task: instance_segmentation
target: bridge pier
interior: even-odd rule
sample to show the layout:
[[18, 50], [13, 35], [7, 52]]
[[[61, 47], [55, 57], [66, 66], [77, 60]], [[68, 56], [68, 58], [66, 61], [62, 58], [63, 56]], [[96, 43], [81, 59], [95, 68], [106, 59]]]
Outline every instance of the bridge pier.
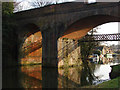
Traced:
[[45, 67], [58, 67], [58, 62], [57, 58], [58, 54], [57, 49], [57, 36], [55, 32], [51, 32], [46, 31], [42, 32], [42, 66]]

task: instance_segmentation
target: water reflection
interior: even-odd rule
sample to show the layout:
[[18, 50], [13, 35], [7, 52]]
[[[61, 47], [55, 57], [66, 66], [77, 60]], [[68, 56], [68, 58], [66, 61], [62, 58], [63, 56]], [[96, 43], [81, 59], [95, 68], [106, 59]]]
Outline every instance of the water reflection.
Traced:
[[21, 82], [23, 87], [26, 88], [42, 88], [42, 70], [41, 65], [36, 65], [32, 66], [23, 66], [22, 65], [21, 70], [23, 73], [22, 72]]
[[94, 73], [90, 70], [90, 69], [88, 65], [78, 67], [70, 68], [61, 69], [53, 68], [42, 68], [41, 65], [38, 65], [34, 66], [25, 66], [21, 67], [21, 72], [22, 70], [23, 74], [21, 82], [23, 87], [26, 88], [43, 88], [41, 87], [46, 88], [71, 88], [80, 87], [86, 85], [91, 85], [94, 79], [92, 74]]
[[111, 69], [110, 65], [96, 65], [95, 67], [94, 74], [96, 77], [96, 81], [95, 79], [94, 84], [98, 84], [103, 82], [104, 81], [110, 80], [109, 73], [110, 73], [112, 68]]
[[93, 72], [95, 68], [91, 66], [85, 65], [84, 65], [82, 69], [81, 78], [81, 86], [88, 85], [92, 85], [93, 83], [94, 78], [95, 79]]
[[13, 67], [15, 68], [11, 68], [3, 69], [2, 67], [2, 86], [3, 90], [5, 88], [21, 88], [22, 86], [20, 79], [21, 80], [20, 78], [21, 74], [19, 73], [20, 69], [18, 68]]
[[[110, 63], [119, 63], [120, 62], [120, 56], [115, 56], [113, 57], [113, 56], [110, 56], [110, 57], [101, 57], [101, 58], [95, 58], [96, 59], [96, 61], [93, 61], [90, 59], [90, 61], [91, 63], [97, 63], [97, 64], [110, 64]], [[97, 62], [96, 61], [97, 61]]]
[[81, 71], [82, 67], [73, 67], [75, 68], [70, 68], [60, 69], [58, 70], [59, 74], [59, 78], [58, 76], [59, 82], [58, 80], [59, 83], [58, 88], [69, 88], [67, 87], [71, 88], [80, 86], [81, 82], [80, 77], [81, 79]]
[[109, 66], [120, 63], [120, 57], [115, 57], [113, 61], [113, 62], [106, 64], [98, 64], [90, 63], [87, 65], [82, 65], [78, 67], [74, 67], [61, 69], [53, 68], [42, 68], [42, 66], [40, 65], [24, 66], [20, 67], [20, 69], [16, 68], [18, 69], [13, 68], [13, 69], [4, 70], [3, 75], [3, 87], [14, 88], [48, 88], [76, 88], [84, 86], [89, 85], [97, 84], [107, 80], [110, 80], [109, 74], [111, 71], [111, 67]]
[[23, 75], [21, 82], [23, 87], [26, 88], [57, 88], [58, 84], [57, 85], [58, 81], [57, 79], [58, 75], [58, 69], [56, 68], [42, 68], [42, 66], [40, 65], [34, 65], [32, 66], [22, 66], [21, 69], [22, 73], [23, 71], [22, 75]]
[[58, 69], [56, 68], [42, 68], [42, 87], [45, 88], [57, 88], [58, 86]]

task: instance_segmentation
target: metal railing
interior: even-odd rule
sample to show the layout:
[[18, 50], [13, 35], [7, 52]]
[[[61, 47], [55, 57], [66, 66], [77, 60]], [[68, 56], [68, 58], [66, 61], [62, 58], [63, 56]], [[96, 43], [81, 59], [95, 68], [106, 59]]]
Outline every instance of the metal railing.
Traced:
[[[87, 41], [85, 42], [90, 41], [120, 41], [120, 33], [116, 33], [118, 34], [98, 34], [94, 35], [90, 36], [92, 35], [86, 35], [84, 38], [86, 39], [81, 41], [84, 41], [82, 42]], [[89, 38], [93, 37], [93, 39], [89, 39]]]

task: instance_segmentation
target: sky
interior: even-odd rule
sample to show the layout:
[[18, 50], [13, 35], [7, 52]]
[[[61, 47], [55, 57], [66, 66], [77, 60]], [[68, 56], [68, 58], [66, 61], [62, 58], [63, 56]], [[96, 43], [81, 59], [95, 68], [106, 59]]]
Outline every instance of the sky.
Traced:
[[[110, 23], [102, 24], [102, 25], [98, 26], [98, 30], [97, 30], [97, 33], [94, 34], [113, 34], [113, 33], [118, 33], [119, 32], [120, 33], [120, 31], [118, 31], [118, 26], [120, 26], [120, 23], [117, 22], [110, 22]], [[27, 10], [28, 9], [34, 8], [30, 6], [29, 2], [31, 2], [31, 0], [17, 0], [19, 2], [19, 1], [25, 1], [20, 4], [21, 6], [23, 6], [22, 10]], [[112, 44], [115, 44], [116, 45], [118, 44], [118, 41], [109, 41], [109, 42], [104, 42], [104, 43], [102, 43], [103, 45], [112, 45]], [[59, 0], [60, 4], [62, 1], [75, 1], [75, 0]], [[89, 0], [89, 3], [93, 3], [93, 2], [96, 2], [96, 0]], [[57, 1], [57, 0], [52, 0], [52, 1]], [[50, 0], [46, 0], [46, 1], [50, 1]], [[33, 0], [32, 0], [33, 1]], [[118, 25], [119, 24], [119, 25]]]
[[[104, 24], [103, 24], [97, 27], [100, 28], [96, 31], [100, 34], [105, 34], [118, 33], [118, 22], [112, 22]], [[96, 34], [97, 34], [97, 33], [96, 32]]]

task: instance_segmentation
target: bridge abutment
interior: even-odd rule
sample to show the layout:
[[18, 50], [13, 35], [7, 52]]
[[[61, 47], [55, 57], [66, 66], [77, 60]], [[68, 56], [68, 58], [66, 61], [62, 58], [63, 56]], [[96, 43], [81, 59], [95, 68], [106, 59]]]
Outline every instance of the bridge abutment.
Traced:
[[63, 67], [78, 66], [81, 64], [82, 64], [81, 57], [81, 51], [80, 50], [81, 48], [77, 40], [70, 39], [66, 38], [61, 38], [63, 39], [59, 39], [58, 42], [58, 67], [61, 67], [59, 68]]

